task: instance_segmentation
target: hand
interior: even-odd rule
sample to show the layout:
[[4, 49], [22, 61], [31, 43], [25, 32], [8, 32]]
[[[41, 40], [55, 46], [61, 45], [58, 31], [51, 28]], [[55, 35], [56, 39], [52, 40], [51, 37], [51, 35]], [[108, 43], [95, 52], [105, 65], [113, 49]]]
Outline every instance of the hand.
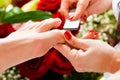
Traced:
[[[0, 52], [1, 54], [0, 63], [2, 66], [0, 68], [0, 72], [2, 69], [4, 70], [10, 67], [15, 65], [26, 61], [34, 58], [43, 56], [48, 50], [52, 48], [55, 44], [59, 43], [63, 43], [65, 42], [64, 39], [64, 35], [63, 37], [64, 30], [54, 30], [48, 31], [51, 29], [60, 25], [61, 24], [61, 20], [59, 19], [47, 19], [49, 20], [45, 20], [41, 22], [29, 22], [22, 25], [20, 29], [12, 33], [7, 37], [3, 39], [0, 40]], [[45, 32], [46, 31], [48, 32]]]
[[66, 18], [70, 18], [69, 17], [68, 13], [71, 6], [74, 6], [71, 8], [75, 8], [76, 6], [76, 10], [74, 15], [71, 20], [73, 20], [83, 17], [83, 18], [87, 16], [87, 17], [93, 14], [98, 14], [103, 12], [110, 8], [111, 8], [112, 4], [112, 0], [62, 0], [61, 7], [60, 6], [60, 11]]
[[[26, 51], [26, 52], [29, 51], [29, 53], [35, 53], [33, 54], [39, 57], [42, 56], [51, 48], [57, 43], [60, 43], [58, 42], [62, 43], [64, 42], [64, 38], [63, 38], [62, 34], [64, 31], [57, 30], [53, 30], [49, 31], [47, 30], [49, 30], [58, 26], [61, 24], [61, 20], [59, 19], [47, 19], [49, 20], [45, 20], [41, 22], [31, 22], [31, 21], [26, 23], [22, 25], [20, 29], [13, 33], [8, 36], [7, 39], [13, 40], [14, 38], [14, 42], [16, 40], [20, 41], [19, 43], [21, 44], [20, 42], [24, 43], [24, 46], [25, 48], [26, 46], [26, 50], [25, 49], [24, 51]], [[23, 49], [21, 48], [23, 45], [21, 45], [20, 48]], [[48, 32], [44, 32], [46, 31], [48, 31]], [[19, 51], [23, 51], [24, 50], [22, 50]], [[33, 52], [34, 51], [36, 52]]]
[[85, 39], [78, 39], [73, 36], [70, 37], [72, 38], [68, 38], [68, 34], [70, 36], [72, 34], [68, 33], [70, 34], [67, 33], [67, 34], [65, 33], [66, 40], [69, 45], [73, 47], [72, 48], [67, 45], [63, 44], [58, 44], [54, 47], [63, 54], [71, 63], [76, 70], [76, 71], [81, 72], [114, 72], [118, 70], [117, 68], [113, 67], [115, 58], [117, 51], [112, 47], [106, 43], [99, 40]]

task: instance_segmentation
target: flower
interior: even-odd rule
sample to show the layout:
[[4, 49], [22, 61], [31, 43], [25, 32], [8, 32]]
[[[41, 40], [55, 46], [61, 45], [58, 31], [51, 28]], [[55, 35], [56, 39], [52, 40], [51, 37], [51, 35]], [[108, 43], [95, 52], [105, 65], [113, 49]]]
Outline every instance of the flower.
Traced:
[[60, 12], [57, 12], [53, 14], [53, 17], [56, 18], [60, 18], [62, 21], [61, 25], [57, 28], [59, 29], [63, 29], [63, 28], [65, 21], [65, 17], [63, 15], [62, 16]]
[[15, 31], [11, 24], [7, 23], [5, 24], [0, 24], [0, 38], [3, 38], [9, 35], [10, 33]]
[[48, 11], [55, 12], [59, 9], [61, 1], [62, 0], [40, 0], [40, 2], [38, 4], [38, 10], [43, 10]]
[[12, 3], [16, 6], [21, 7], [26, 3], [30, 1], [31, 0], [12, 0]]
[[50, 58], [51, 54], [55, 53], [54, 52], [53, 50], [50, 50], [46, 55], [40, 58], [36, 58], [23, 63], [17, 66], [17, 67], [19, 70], [21, 75], [27, 77], [31, 80], [37, 80], [35, 79], [40, 78], [45, 75], [45, 73], [49, 70], [52, 65], [53, 60], [51, 56]]
[[51, 55], [54, 57], [54, 61], [51, 68], [54, 72], [61, 74], [70, 74], [73, 70], [74, 72], [74, 69], [70, 62], [60, 53], [56, 50], [53, 51], [57, 51]]

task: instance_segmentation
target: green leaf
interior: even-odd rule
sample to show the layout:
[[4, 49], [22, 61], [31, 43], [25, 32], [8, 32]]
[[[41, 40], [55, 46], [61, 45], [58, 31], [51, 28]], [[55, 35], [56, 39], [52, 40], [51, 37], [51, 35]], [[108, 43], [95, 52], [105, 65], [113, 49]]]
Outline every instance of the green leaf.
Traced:
[[2, 21], [4, 23], [16, 23], [25, 22], [30, 20], [34, 21], [38, 20], [42, 20], [50, 18], [52, 18], [52, 14], [50, 12], [40, 11], [28, 11], [30, 12], [26, 12], [18, 14], [11, 16], [7, 16], [6, 18], [6, 15]]
[[0, 9], [0, 23], [2, 19], [4, 17], [5, 11], [4, 9]]
[[23, 13], [22, 9], [18, 7], [15, 7], [9, 11], [15, 13], [13, 14], [18, 14]]
[[21, 8], [17, 7], [14, 7], [7, 12], [6, 13], [4, 17], [6, 19], [10, 17], [12, 17], [18, 14], [23, 13], [24, 13]]

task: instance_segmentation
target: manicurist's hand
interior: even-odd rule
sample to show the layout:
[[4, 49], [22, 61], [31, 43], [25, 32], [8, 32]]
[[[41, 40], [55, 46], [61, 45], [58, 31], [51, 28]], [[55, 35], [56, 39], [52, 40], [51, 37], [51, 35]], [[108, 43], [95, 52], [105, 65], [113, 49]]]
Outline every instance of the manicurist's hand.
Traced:
[[[112, 0], [62, 0], [61, 6], [59, 11], [67, 18], [71, 18], [69, 19], [74, 20], [80, 18], [84, 18], [85, 16], [85, 18], [93, 14], [98, 14], [103, 12], [110, 8], [111, 8], [112, 4]], [[69, 14], [69, 10], [72, 8], [75, 8], [76, 10], [74, 16], [70, 17], [72, 16], [69, 17], [68, 12]]]
[[118, 51], [117, 51], [112, 47], [106, 43], [102, 41], [98, 40], [88, 39], [78, 39], [73, 36], [68, 32], [65, 32], [64, 34], [67, 42], [69, 45], [62, 44], [58, 44], [54, 47], [63, 54], [71, 63], [76, 70], [76, 71], [81, 72], [115, 72], [120, 69], [120, 64], [119, 66], [120, 60], [119, 62], [120, 56]]

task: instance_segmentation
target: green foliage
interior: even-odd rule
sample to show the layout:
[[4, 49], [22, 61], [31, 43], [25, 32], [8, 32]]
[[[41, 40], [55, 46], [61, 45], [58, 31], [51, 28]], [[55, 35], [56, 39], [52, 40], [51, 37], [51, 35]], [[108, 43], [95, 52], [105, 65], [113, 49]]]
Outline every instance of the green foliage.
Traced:
[[81, 73], [73, 72], [72, 74], [64, 76], [64, 80], [99, 80], [103, 75], [104, 74], [94, 73], [91, 72], [87, 73]]
[[109, 43], [108, 40], [109, 37], [114, 39], [116, 35], [115, 32], [116, 28], [116, 24], [117, 24], [116, 20], [113, 14], [113, 11], [112, 10], [108, 10], [108, 11], [99, 15], [95, 15], [88, 17], [87, 22], [82, 23], [82, 24], [80, 28], [81, 28], [80, 31], [80, 32], [77, 36], [77, 37], [81, 37], [82, 36], [88, 32], [92, 29], [93, 29], [99, 32], [99, 40], [102, 40]]
[[13, 7], [8, 11], [5, 10], [8, 8], [4, 9], [0, 9], [0, 20], [1, 22], [0, 23], [17, 23], [26, 22], [30, 20], [35, 21], [42, 20], [50, 18], [52, 18], [52, 14], [50, 12], [40, 11], [36, 11], [38, 10], [34, 11], [24, 12], [20, 9], [22, 8], [14, 7]]
[[0, 80], [29, 80], [27, 78], [23, 77], [19, 74], [19, 72], [16, 67], [13, 67], [7, 70], [1, 75], [0, 76]]
[[52, 18], [52, 14], [48, 13], [49, 12], [39, 11], [28, 11], [30, 12], [26, 12], [14, 15], [14, 13], [10, 12], [9, 11], [8, 15], [6, 15], [4, 19], [1, 21], [4, 23], [17, 23], [26, 22], [30, 20], [34, 21], [38, 20], [42, 20], [50, 18]]

